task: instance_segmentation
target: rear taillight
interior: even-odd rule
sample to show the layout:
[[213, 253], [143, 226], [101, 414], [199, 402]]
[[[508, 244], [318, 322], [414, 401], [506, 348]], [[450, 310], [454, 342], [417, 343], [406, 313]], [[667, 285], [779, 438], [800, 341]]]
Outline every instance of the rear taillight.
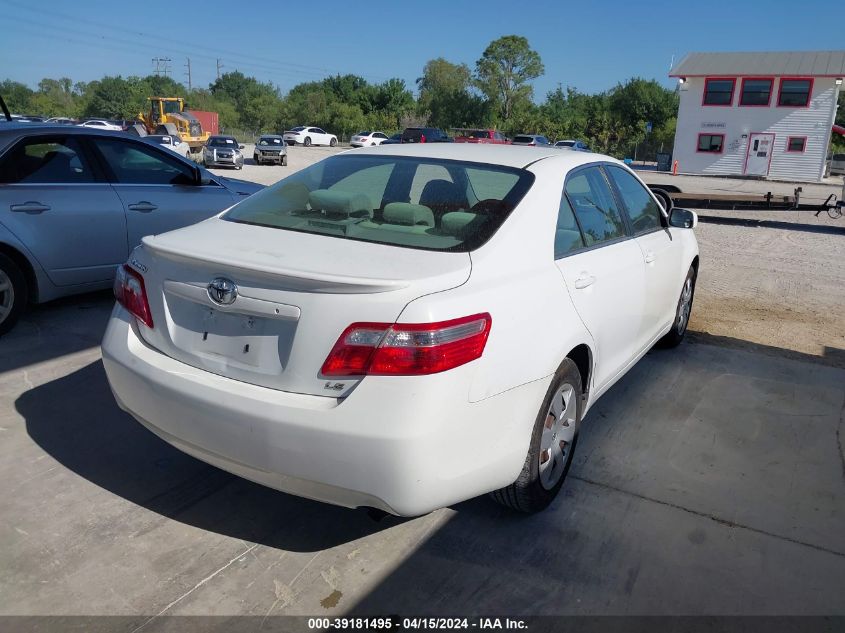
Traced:
[[420, 143], [424, 143], [426, 142], [426, 138], [424, 134], [421, 134], [420, 137]]
[[356, 323], [349, 326], [340, 336], [323, 365], [321, 372], [326, 376], [400, 375], [424, 375], [442, 372], [459, 366], [481, 357], [490, 331], [492, 320], [488, 312], [442, 322], [421, 324]]
[[148, 327], [153, 329], [153, 322], [150, 307], [148, 301], [143, 278], [140, 274], [125, 264], [117, 268], [113, 290], [117, 301], [129, 312]]

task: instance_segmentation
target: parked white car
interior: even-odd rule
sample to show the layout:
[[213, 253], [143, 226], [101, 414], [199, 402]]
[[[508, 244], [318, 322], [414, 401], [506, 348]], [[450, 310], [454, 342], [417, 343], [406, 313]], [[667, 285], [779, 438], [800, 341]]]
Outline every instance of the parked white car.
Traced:
[[676, 346], [685, 336], [699, 263], [694, 212], [674, 208], [668, 218], [651, 192], [622, 162], [596, 154], [504, 145], [402, 144], [339, 154], [306, 168], [202, 223], [166, 234], [146, 237], [121, 269], [115, 306], [102, 345], [105, 370], [119, 405], [168, 442], [199, 459], [249, 479], [286, 492], [349, 507], [368, 506], [399, 515], [417, 515], [485, 493], [516, 510], [534, 513], [548, 505], [562, 487], [585, 414], [655, 343]]
[[377, 131], [362, 131], [357, 134], [352, 136], [350, 140], [350, 146], [355, 147], [377, 146], [389, 138], [385, 133]]
[[187, 158], [190, 153], [190, 147], [188, 143], [182, 141], [180, 137], [173, 135], [148, 135], [142, 140], [160, 145], [182, 156]]
[[333, 147], [337, 145], [337, 137], [317, 127], [299, 126], [284, 132], [283, 135], [285, 142], [289, 145], [293, 145], [300, 144], [305, 146], [318, 145], [324, 145]]
[[120, 126], [109, 122], [105, 120], [87, 120], [77, 125], [82, 127], [86, 127], [104, 130], [121, 131], [123, 128]]

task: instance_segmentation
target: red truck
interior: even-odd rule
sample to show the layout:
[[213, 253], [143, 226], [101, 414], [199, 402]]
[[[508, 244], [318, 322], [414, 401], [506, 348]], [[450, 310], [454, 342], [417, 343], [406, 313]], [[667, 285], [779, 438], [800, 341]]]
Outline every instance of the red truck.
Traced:
[[493, 129], [463, 128], [465, 129], [455, 129], [455, 136], [454, 141], [457, 143], [496, 144], [509, 144], [510, 140], [502, 133]]

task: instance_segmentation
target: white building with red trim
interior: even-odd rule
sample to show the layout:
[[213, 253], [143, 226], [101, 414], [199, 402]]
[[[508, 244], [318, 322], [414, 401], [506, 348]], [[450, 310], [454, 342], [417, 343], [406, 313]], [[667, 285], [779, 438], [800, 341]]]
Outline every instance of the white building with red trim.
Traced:
[[845, 51], [819, 52], [690, 53], [671, 69], [670, 76], [678, 78], [680, 101], [673, 156], [679, 173], [758, 177], [801, 182], [816, 182], [822, 179], [837, 108], [837, 100], [845, 72]]

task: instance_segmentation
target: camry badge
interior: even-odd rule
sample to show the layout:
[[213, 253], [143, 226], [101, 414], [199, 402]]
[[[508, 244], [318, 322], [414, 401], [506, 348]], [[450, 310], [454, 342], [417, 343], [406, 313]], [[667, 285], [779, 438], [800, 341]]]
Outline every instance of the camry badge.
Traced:
[[225, 278], [219, 277], [212, 280], [207, 287], [207, 292], [210, 299], [215, 303], [222, 305], [229, 305], [234, 302], [238, 295], [237, 285], [232, 281]]

